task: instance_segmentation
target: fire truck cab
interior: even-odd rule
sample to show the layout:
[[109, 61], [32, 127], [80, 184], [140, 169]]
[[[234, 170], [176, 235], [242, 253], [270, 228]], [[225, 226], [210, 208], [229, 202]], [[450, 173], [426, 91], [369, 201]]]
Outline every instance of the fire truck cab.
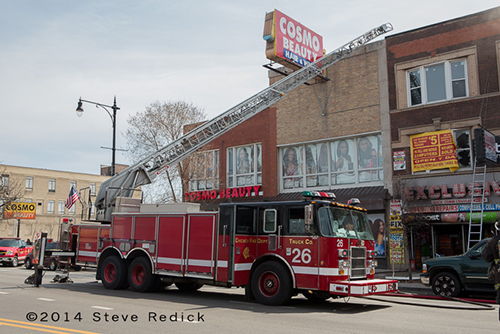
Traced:
[[[107, 289], [121, 289], [129, 287], [134, 290], [142, 292], [154, 290], [162, 284], [175, 284], [180, 290], [193, 291], [205, 284], [228, 287], [244, 287], [248, 299], [254, 298], [262, 304], [279, 305], [287, 303], [294, 294], [301, 293], [310, 299], [324, 299], [342, 296], [363, 296], [397, 291], [397, 281], [375, 279], [376, 254], [365, 208], [333, 202], [333, 194], [306, 191], [302, 201], [239, 203], [225, 203], [220, 205], [218, 212], [189, 212], [151, 213], [143, 212], [113, 213], [109, 232], [103, 233], [95, 242], [79, 243], [77, 254], [88, 256], [95, 253], [98, 258], [97, 277]], [[80, 235], [87, 235], [83, 226], [79, 228]], [[95, 230], [95, 225], [87, 228]]]

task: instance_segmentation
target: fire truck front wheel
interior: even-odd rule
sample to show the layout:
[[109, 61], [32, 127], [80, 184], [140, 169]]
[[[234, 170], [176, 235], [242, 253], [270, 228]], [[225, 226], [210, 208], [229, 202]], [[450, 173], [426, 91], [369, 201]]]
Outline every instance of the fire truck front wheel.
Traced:
[[288, 302], [291, 298], [293, 290], [292, 287], [292, 281], [289, 273], [282, 264], [275, 262], [266, 262], [257, 267], [257, 268], [252, 276], [251, 283], [253, 293], [256, 300], [260, 303], [267, 305], [282, 305]]
[[131, 287], [134, 291], [143, 292], [148, 292], [153, 290], [157, 285], [158, 281], [158, 277], [152, 273], [151, 263], [147, 258], [143, 257], [138, 257], [132, 261], [128, 271], [128, 281]]
[[101, 267], [101, 275], [102, 283], [106, 289], [116, 290], [117, 289], [125, 289], [128, 287], [127, 274], [127, 267], [126, 262], [121, 259], [117, 256], [108, 256], [104, 261]]

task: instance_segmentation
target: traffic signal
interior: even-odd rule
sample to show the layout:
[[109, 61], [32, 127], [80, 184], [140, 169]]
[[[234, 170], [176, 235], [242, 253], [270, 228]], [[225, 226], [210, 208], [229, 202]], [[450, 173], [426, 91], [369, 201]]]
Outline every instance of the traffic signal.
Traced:
[[461, 151], [457, 151], [458, 162], [459, 162], [460, 167], [469, 167], [471, 166], [470, 159], [471, 161], [470, 154], [470, 150], [463, 150]]
[[456, 152], [459, 165], [460, 168], [467, 167], [471, 167], [471, 158], [470, 139], [470, 135], [468, 130], [461, 130], [455, 132], [456, 137], [456, 141], [457, 147]]

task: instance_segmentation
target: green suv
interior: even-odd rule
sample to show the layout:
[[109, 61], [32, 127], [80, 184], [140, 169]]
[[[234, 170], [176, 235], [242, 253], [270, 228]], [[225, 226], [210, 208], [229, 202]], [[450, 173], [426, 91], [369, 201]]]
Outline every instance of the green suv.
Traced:
[[486, 239], [479, 242], [464, 254], [456, 256], [440, 257], [425, 261], [423, 265], [423, 272], [420, 276], [421, 283], [428, 286], [430, 285], [436, 295], [451, 297], [457, 297], [464, 291], [490, 292], [495, 293], [493, 282], [487, 279], [487, 269], [489, 264], [482, 259], [481, 255], [481, 251], [489, 239]]

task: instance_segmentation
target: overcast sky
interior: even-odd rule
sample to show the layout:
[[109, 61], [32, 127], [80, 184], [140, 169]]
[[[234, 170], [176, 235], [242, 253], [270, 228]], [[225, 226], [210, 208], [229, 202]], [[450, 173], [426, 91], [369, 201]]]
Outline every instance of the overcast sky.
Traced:
[[[277, 9], [323, 36], [324, 48], [329, 52], [371, 29], [387, 22], [394, 26], [394, 34], [478, 12], [498, 6], [498, 0], [423, 0], [419, 1], [391, 0], [379, 1], [367, 0], [285, 1], [257, 0], [247, 1], [225, 0], [214, 1], [124, 0], [71, 1], [61, 0], [0, 0], [0, 164], [98, 174], [100, 164], [111, 164], [111, 151], [103, 148], [112, 146], [112, 123], [105, 111], [84, 103], [85, 114], [79, 119], [75, 111], [79, 98], [111, 105], [115, 95], [119, 108], [117, 119], [117, 147], [126, 149], [126, 140], [122, 135], [127, 127], [127, 118], [156, 101], [187, 101], [203, 109], [211, 119], [268, 86], [267, 70], [261, 66], [269, 62], [265, 57], [265, 42], [262, 37], [265, 13]], [[130, 163], [122, 152], [117, 152], [117, 163]]]

